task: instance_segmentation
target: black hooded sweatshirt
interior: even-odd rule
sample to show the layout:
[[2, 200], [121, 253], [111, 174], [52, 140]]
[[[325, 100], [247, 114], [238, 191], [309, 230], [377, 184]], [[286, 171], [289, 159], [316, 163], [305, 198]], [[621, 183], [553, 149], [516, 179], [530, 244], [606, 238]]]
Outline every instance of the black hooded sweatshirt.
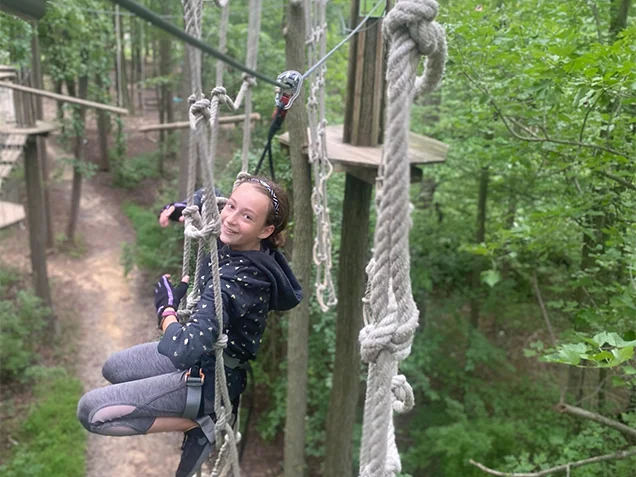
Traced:
[[[288, 310], [296, 306], [302, 298], [302, 290], [287, 261], [278, 249], [270, 249], [262, 242], [261, 250], [239, 251], [231, 250], [228, 246], [218, 242], [219, 271], [223, 304], [223, 330], [229, 336], [225, 354], [243, 361], [253, 360], [256, 356], [265, 327], [268, 312], [272, 310]], [[204, 393], [207, 399], [214, 400], [214, 375], [215, 359], [213, 345], [216, 341], [220, 330], [215, 312], [210, 255], [204, 261], [201, 275], [191, 282], [199, 286], [201, 298], [188, 322], [184, 324], [173, 323], [167, 327], [158, 347], [159, 352], [168, 357], [178, 369], [187, 369], [198, 363], [206, 376], [204, 383]], [[246, 382], [246, 374], [244, 369], [230, 369], [226, 367], [226, 373], [230, 398], [235, 399], [243, 392]]]

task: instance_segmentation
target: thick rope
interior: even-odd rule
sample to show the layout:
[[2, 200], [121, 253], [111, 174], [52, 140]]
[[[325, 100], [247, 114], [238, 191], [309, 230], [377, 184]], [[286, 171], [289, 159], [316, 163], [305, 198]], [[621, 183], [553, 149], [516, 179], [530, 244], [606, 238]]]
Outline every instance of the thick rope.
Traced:
[[[220, 450], [214, 473], [218, 468], [223, 473], [236, 477], [240, 477], [240, 471], [234, 431], [231, 424], [232, 418], [232, 404], [229, 397], [224, 367], [223, 353], [227, 343], [227, 336], [223, 331], [223, 306], [220, 286], [217, 239], [220, 233], [220, 216], [214, 188], [214, 169], [215, 149], [214, 133], [217, 124], [219, 103], [225, 104], [232, 109], [238, 109], [246, 87], [242, 87], [234, 102], [228, 97], [224, 88], [216, 87], [212, 92], [209, 99], [203, 98], [201, 84], [201, 64], [200, 53], [189, 48], [193, 95], [189, 99], [190, 106], [189, 113], [191, 137], [189, 151], [188, 184], [188, 204], [184, 213], [185, 219], [184, 274], [188, 274], [192, 240], [197, 240], [198, 245], [195, 281], [201, 275], [206, 244], [210, 251], [210, 268], [212, 272], [212, 286], [214, 298], [215, 315], [220, 324], [220, 332], [217, 341], [213, 346], [216, 359], [215, 376], [215, 413], [216, 417], [215, 430], [217, 446]], [[186, 32], [197, 38], [201, 37], [202, 0], [182, 0], [186, 28]], [[199, 159], [204, 188], [204, 197], [201, 215], [193, 204], [193, 195], [196, 178], [197, 159]], [[185, 309], [179, 315], [183, 318], [190, 315], [198, 299], [198, 287], [193, 286], [193, 291], [187, 297]], [[227, 0], [223, 2], [217, 1], [217, 5], [227, 8]]]
[[[317, 300], [323, 312], [336, 305], [337, 301], [334, 283], [332, 276], [332, 258], [331, 249], [332, 237], [328, 203], [327, 182], [333, 171], [333, 167], [328, 157], [327, 150], [325, 108], [325, 84], [326, 64], [323, 63], [311, 80], [308, 101], [308, 121], [310, 133], [309, 161], [312, 165], [313, 182], [314, 184], [311, 197], [312, 205], [317, 224], [313, 250], [313, 258], [316, 269], [315, 287]], [[326, 0], [307, 0], [305, 7], [308, 38], [308, 65], [310, 69], [326, 54]]]
[[[443, 28], [434, 21], [439, 5], [432, 0], [400, 0], [384, 19], [384, 33], [390, 45], [387, 70], [387, 110], [384, 152], [379, 172], [379, 180], [376, 202], [378, 217], [374, 239], [374, 255], [367, 268], [369, 280], [365, 305], [366, 310], [365, 325], [360, 334], [362, 359], [369, 364], [360, 459], [360, 477], [393, 477], [401, 466], [395, 442], [391, 412], [408, 410], [413, 404], [412, 391], [404, 377], [397, 377], [398, 363], [409, 355], [414, 333], [418, 323], [419, 313], [412, 295], [409, 273], [410, 265], [408, 234], [410, 226], [408, 136], [410, 113], [414, 95], [419, 92], [429, 92], [437, 85], [442, 77], [446, 55], [446, 46]], [[427, 56], [426, 68], [422, 78], [416, 78], [420, 56]]]

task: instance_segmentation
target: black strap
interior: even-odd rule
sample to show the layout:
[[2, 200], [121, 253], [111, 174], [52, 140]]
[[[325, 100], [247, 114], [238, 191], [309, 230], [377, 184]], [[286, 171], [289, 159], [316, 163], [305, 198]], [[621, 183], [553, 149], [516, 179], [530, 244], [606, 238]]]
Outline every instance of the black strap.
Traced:
[[202, 394], [204, 379], [205, 377], [198, 365], [194, 365], [186, 374], [186, 404], [183, 412], [182, 417], [195, 420], [198, 416], [202, 401]]
[[268, 134], [268, 138], [265, 146], [255, 170], [254, 175], [258, 175], [264, 159], [267, 154], [268, 157], [271, 179], [275, 181], [275, 176], [272, 152], [272, 143], [273, 139], [282, 126], [286, 115], [286, 111], [283, 104], [276, 109]]

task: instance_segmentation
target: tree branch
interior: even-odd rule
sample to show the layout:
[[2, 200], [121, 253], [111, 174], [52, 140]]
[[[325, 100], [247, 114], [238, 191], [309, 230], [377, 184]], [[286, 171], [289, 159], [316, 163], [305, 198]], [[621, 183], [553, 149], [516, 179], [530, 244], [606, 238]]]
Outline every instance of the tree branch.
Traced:
[[539, 137], [532, 132], [528, 127], [517, 123], [517, 125], [531, 136], [521, 135], [512, 128], [510, 123], [516, 123], [515, 120], [505, 115], [489, 91], [475, 80], [467, 73], [463, 70], [462, 74], [480, 91], [488, 96], [489, 101], [497, 113], [501, 118], [503, 123], [512, 136], [516, 138], [527, 142], [550, 143], [580, 147], [602, 151], [611, 154], [627, 158], [631, 160], [631, 156], [625, 152], [596, 144], [550, 137], [547, 132], [542, 127], [543, 137]]
[[636, 448], [620, 451], [613, 454], [609, 454], [572, 462], [540, 471], [531, 473], [509, 473], [497, 471], [489, 468], [471, 459], [469, 462], [483, 471], [489, 474], [501, 477], [542, 477], [553, 473], [566, 471], [569, 475], [570, 468], [571, 469], [595, 463], [611, 460], [618, 460], [631, 457], [636, 455]]
[[544, 302], [542, 296], [537, 280], [536, 271], [533, 271], [532, 276], [532, 285], [544, 319], [553, 345], [556, 347], [557, 343], [556, 337], [554, 333], [548, 313]]
[[596, 413], [577, 407], [563, 403], [559, 403], [556, 407], [557, 412], [563, 413], [593, 421], [616, 430], [625, 436], [631, 439], [636, 439], [636, 429]]

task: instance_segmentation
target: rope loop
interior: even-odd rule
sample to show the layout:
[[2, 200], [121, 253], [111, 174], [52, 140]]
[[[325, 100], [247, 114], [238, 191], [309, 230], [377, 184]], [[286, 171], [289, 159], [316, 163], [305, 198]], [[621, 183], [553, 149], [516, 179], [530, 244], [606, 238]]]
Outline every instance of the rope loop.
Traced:
[[198, 240], [208, 240], [213, 237], [217, 237], [220, 235], [221, 227], [220, 219], [221, 218], [217, 217], [204, 224], [202, 227], [196, 227], [194, 223], [186, 224], [184, 231], [184, 235], [191, 239]]
[[414, 396], [412, 388], [405, 376], [400, 374], [392, 377], [391, 389], [393, 396], [393, 402], [392, 406], [394, 411], [398, 413], [404, 413], [410, 411], [414, 406]]
[[224, 333], [220, 333], [218, 337], [216, 342], [214, 343], [213, 348], [216, 350], [224, 350], [227, 346], [228, 340], [228, 336]]

